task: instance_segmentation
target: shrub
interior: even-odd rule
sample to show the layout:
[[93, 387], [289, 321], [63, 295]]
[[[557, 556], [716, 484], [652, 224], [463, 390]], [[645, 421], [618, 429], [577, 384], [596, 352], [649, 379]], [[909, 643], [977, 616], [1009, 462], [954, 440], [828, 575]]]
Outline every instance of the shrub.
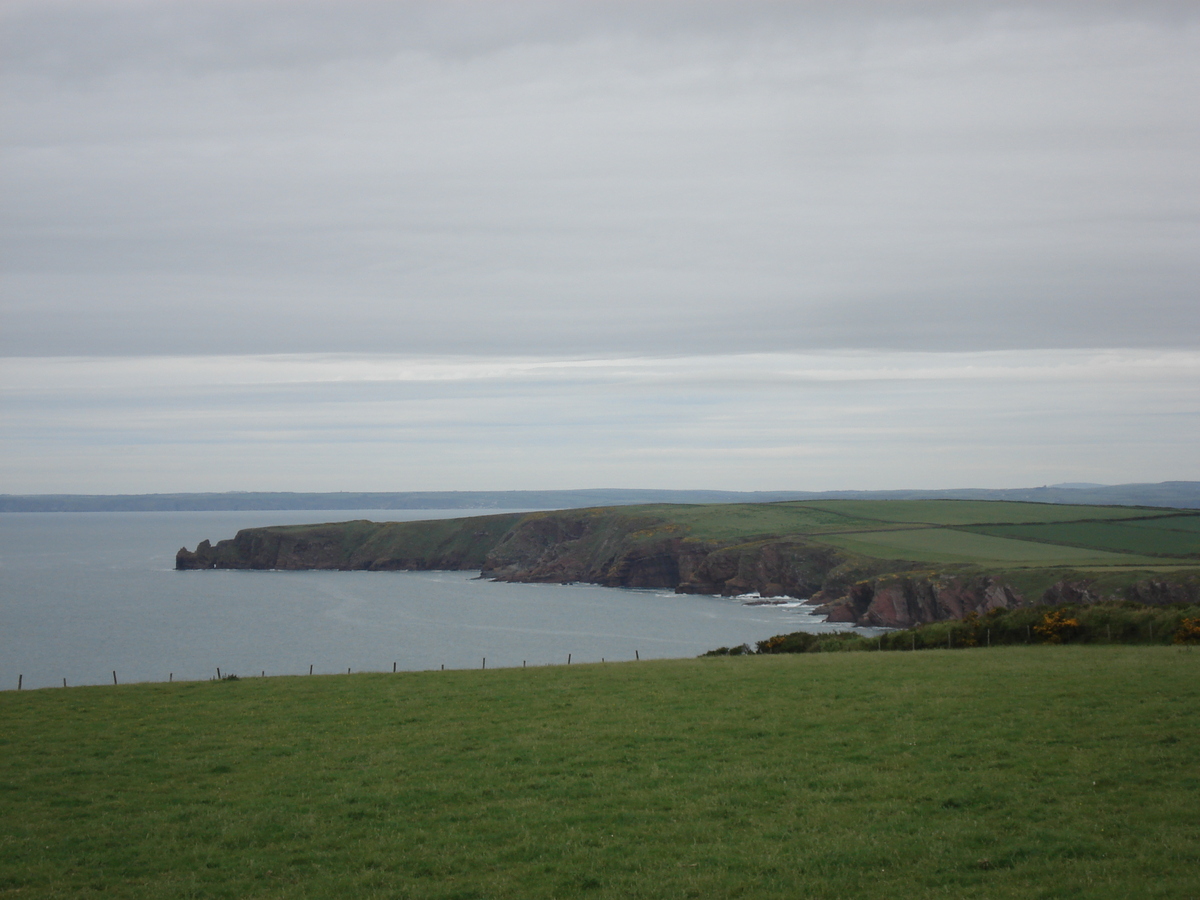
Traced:
[[1041, 621], [1033, 626], [1033, 631], [1041, 637], [1044, 642], [1057, 644], [1066, 642], [1080, 633], [1081, 627], [1079, 620], [1074, 618], [1068, 618], [1064, 612], [1056, 610], [1045, 615]]
[[1183, 618], [1177, 627], [1173, 639], [1174, 643], [1181, 644], [1195, 644], [1200, 643], [1200, 618]]
[[810, 652], [816, 649], [819, 639], [818, 635], [804, 632], [797, 632], [788, 634], [778, 635], [757, 643], [757, 653], [795, 653]]
[[708, 657], [711, 656], [731, 656], [746, 655], [754, 653], [747, 643], [733, 647], [722, 647], [708, 651], [701, 655]]
[[[813, 634], [804, 632], [779, 635], [756, 643], [759, 654], [891, 650], [953, 649], [1035, 643], [1165, 644], [1173, 640], [1176, 644], [1200, 644], [1200, 605], [1151, 605], [1123, 602], [1082, 605], [1063, 605], [1049, 609], [1042, 605], [1011, 609], [995, 609], [983, 615], [972, 613], [962, 620], [943, 620], [867, 638], [851, 632]], [[755, 652], [747, 647], [712, 651], [704, 655], [730, 655]]]

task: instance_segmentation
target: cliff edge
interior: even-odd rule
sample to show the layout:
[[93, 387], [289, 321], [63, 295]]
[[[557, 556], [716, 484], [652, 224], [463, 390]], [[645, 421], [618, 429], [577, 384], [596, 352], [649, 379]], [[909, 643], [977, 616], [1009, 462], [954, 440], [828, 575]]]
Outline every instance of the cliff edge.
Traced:
[[591, 583], [613, 587], [660, 588], [695, 594], [786, 596], [816, 602], [832, 622], [898, 628], [1041, 603], [1131, 600], [1162, 603], [1195, 602], [1200, 592], [1200, 571], [1162, 573], [1123, 567], [1101, 577], [1061, 567], [1006, 569], [959, 562], [933, 566], [917, 560], [885, 559], [853, 552], [832, 542], [861, 534], [825, 508], [808, 513], [809, 533], [782, 534], [758, 529], [763, 523], [778, 525], [780, 509], [739, 511], [727, 505], [705, 518], [706, 507], [661, 506], [588, 509], [497, 515], [422, 522], [376, 523], [365, 521], [245, 529], [215, 545], [203, 540], [193, 552], [181, 547], [176, 559], [176, 569], [479, 570], [483, 577], [510, 582]]

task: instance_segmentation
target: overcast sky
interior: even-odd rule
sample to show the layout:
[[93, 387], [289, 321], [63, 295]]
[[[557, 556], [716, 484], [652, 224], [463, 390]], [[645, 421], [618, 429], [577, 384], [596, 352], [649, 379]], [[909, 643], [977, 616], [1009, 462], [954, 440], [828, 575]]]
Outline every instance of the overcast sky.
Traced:
[[0, 491], [379, 490], [629, 487], [785, 489], [1027, 486], [1062, 481], [1200, 480], [1200, 6], [1193, 2], [782, 2], [743, 0], [324, 2], [293, 0], [0, 0], [0, 375]]

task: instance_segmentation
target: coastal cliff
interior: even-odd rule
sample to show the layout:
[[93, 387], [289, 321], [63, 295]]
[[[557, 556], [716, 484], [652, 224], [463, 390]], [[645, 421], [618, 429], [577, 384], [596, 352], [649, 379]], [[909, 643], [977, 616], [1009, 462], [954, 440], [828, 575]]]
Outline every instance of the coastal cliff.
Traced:
[[176, 558], [176, 569], [281, 569], [386, 570], [479, 569], [484, 577], [500, 581], [561, 583], [584, 582], [616, 587], [666, 587], [682, 593], [734, 595], [746, 593], [806, 598], [844, 582], [842, 569], [853, 568], [851, 555], [801, 538], [773, 538], [735, 543], [698, 539], [661, 517], [627, 514], [608, 508], [593, 510], [505, 515], [410, 523], [374, 523], [366, 521], [243, 529], [233, 538], [212, 544], [205, 539], [192, 551], [181, 547]]
[[508, 582], [589, 583], [615, 587], [660, 588], [695, 594], [786, 596], [812, 601], [834, 622], [900, 628], [1039, 603], [1071, 603], [1126, 599], [1152, 603], [1195, 602], [1200, 589], [1200, 575], [1166, 577], [1128, 571], [1106, 581], [1054, 569], [999, 571], [959, 563], [933, 568], [910, 561], [878, 559], [829, 544], [829, 534], [728, 534], [697, 526], [696, 507], [612, 507], [400, 523], [349, 522], [245, 529], [215, 545], [203, 540], [193, 552], [182, 547], [175, 562], [178, 569], [480, 570], [482, 577]]
[[418, 522], [376, 523], [363, 520], [326, 524], [253, 528], [240, 530], [234, 538], [217, 542], [201, 541], [194, 552], [181, 547], [176, 557], [176, 569], [392, 570], [477, 569], [485, 565], [487, 552], [519, 517], [518, 513], [460, 519]]

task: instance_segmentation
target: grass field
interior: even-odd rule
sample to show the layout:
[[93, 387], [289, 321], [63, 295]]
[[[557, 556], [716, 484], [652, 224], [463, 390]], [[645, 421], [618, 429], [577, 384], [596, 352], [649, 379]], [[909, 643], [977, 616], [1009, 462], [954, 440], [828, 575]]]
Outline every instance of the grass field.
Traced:
[[638, 513], [663, 522], [658, 528], [649, 527], [642, 533], [647, 540], [662, 536], [664, 527], [700, 540], [732, 541], [793, 535], [807, 537], [866, 557], [915, 562], [1031, 566], [1121, 566], [1153, 564], [1153, 557], [1183, 557], [1200, 553], [1200, 517], [1170, 511], [1123, 507], [1105, 507], [983, 501], [874, 501], [830, 500], [762, 504], [660, 505], [637, 507]]
[[805, 506], [876, 521], [918, 523], [950, 526], [993, 523], [1023, 523], [1135, 518], [1163, 513], [1167, 511], [1132, 507], [1077, 506], [1054, 504], [999, 501], [936, 500], [830, 500], [826, 501], [805, 501]]
[[1157, 519], [1141, 520], [1128, 523], [1135, 526], [1188, 532], [1200, 535], [1200, 515], [1171, 516], [1166, 519]]
[[761, 535], [788, 534], [808, 534], [871, 529], [879, 528], [880, 522], [828, 509], [817, 508], [801, 503], [765, 503], [760, 504], [680, 505], [653, 505], [636, 507], [638, 513], [656, 517], [685, 528], [690, 536], [702, 540], [740, 540]]
[[635, 507], [638, 513], [659, 517], [687, 528], [693, 537], [719, 540], [744, 538], [762, 534], [820, 534], [842, 531], [878, 530], [890, 523], [897, 528], [919, 525], [958, 525], [1065, 522], [1143, 517], [1167, 511], [1124, 507], [1074, 506], [1015, 502], [931, 500], [903, 501], [872, 501], [832, 500], [767, 503], [762, 504], [652, 505]]
[[836, 500], [810, 502], [650, 508], [700, 539], [728, 540], [773, 533], [802, 535], [865, 557], [913, 562], [1028, 567], [1084, 566], [1089, 568], [1154, 564], [1156, 557], [1186, 557], [1200, 554], [1200, 516], [1128, 507], [1105, 507], [983, 501], [870, 501]]
[[1142, 521], [1128, 524], [1121, 522], [1070, 522], [1035, 525], [1000, 525], [978, 526], [971, 530], [979, 533], [1094, 549], [1178, 557], [1200, 555], [1200, 532], [1172, 528], [1175, 518]]
[[918, 898], [1200, 897], [1200, 653], [1185, 648], [1064, 646], [911, 653], [817, 654], [515, 670], [269, 679], [0, 693], [0, 897], [525, 898], [577, 897]]
[[1155, 562], [1147, 557], [1016, 539], [942, 528], [858, 533], [844, 536], [824, 536], [822, 541], [862, 555], [880, 558], [948, 563], [999, 564], [1010, 566], [1100, 566], [1145, 564]]

